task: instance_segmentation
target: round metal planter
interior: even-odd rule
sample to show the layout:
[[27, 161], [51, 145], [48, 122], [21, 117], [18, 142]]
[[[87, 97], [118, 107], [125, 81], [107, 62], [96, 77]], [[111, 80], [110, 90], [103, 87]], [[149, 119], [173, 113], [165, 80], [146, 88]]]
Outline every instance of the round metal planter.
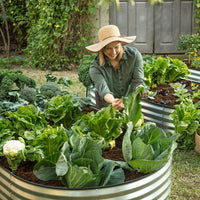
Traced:
[[141, 199], [152, 200], [154, 199], [159, 200], [164, 200], [169, 199], [170, 194], [171, 190], [171, 177], [172, 161], [171, 157], [168, 162], [162, 167], [154, 173], [146, 175], [141, 178], [121, 184], [112, 186], [91, 188], [85, 189], [71, 189], [60, 187], [54, 187], [41, 185], [30, 182], [20, 178], [15, 175], [4, 168], [5, 167], [0, 166], [0, 200], [8, 200], [10, 199], [15, 200], [52, 200], [50, 199], [59, 200], [63, 199], [76, 200], [95, 200], [99, 199], [116, 200], [126, 200], [130, 199], [137, 200]]

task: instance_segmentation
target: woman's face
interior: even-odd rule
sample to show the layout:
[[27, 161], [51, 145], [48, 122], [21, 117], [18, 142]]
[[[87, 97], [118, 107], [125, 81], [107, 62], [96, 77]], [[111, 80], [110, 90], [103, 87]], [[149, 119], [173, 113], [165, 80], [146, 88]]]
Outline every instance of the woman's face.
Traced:
[[119, 54], [121, 50], [122, 45], [121, 44], [120, 42], [116, 41], [117, 42], [113, 42], [105, 46], [104, 51], [103, 49], [103, 53], [110, 59], [108, 60], [115, 60]]

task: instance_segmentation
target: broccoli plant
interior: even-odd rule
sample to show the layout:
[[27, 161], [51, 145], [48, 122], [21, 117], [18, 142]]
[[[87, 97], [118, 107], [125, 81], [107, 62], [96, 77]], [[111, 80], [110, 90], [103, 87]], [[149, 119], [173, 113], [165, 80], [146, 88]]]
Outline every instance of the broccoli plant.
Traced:
[[20, 93], [20, 97], [24, 99], [30, 103], [34, 103], [36, 99], [36, 94], [37, 94], [35, 89], [33, 88], [26, 88], [22, 89]]
[[51, 98], [60, 94], [61, 94], [61, 89], [58, 84], [57, 84], [53, 82], [48, 82], [46, 83], [42, 85], [41, 84], [40, 90], [41, 94], [48, 98]]

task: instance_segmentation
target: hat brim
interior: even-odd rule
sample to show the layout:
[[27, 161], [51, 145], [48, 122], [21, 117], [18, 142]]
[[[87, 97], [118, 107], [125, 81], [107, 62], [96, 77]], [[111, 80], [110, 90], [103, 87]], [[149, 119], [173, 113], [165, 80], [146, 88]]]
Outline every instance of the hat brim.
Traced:
[[95, 44], [85, 47], [88, 50], [92, 52], [98, 52], [104, 47], [108, 44], [112, 42], [117, 41], [122, 42], [122, 45], [125, 45], [130, 43], [134, 41], [135, 41], [136, 37], [137, 36], [131, 36], [125, 37], [120, 36], [116, 37], [111, 37], [104, 40]]

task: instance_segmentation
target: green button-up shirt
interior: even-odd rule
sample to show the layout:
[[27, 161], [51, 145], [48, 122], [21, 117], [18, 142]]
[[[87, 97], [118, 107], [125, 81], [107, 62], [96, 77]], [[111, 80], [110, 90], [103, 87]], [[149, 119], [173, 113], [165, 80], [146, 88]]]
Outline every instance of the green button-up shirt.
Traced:
[[138, 50], [136, 49], [137, 48], [124, 46], [124, 53], [119, 63], [119, 67], [117, 72], [109, 61], [106, 61], [105, 65], [104, 66], [100, 66], [98, 56], [92, 61], [89, 72], [92, 80], [99, 94], [104, 105], [106, 106], [108, 105], [104, 100], [104, 96], [109, 93], [113, 94], [115, 98], [120, 98], [123, 96], [127, 96], [127, 95], [135, 90], [137, 86], [141, 85], [145, 85], [144, 83], [143, 60], [142, 56]]

